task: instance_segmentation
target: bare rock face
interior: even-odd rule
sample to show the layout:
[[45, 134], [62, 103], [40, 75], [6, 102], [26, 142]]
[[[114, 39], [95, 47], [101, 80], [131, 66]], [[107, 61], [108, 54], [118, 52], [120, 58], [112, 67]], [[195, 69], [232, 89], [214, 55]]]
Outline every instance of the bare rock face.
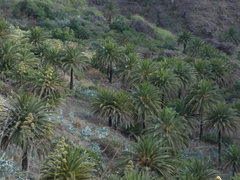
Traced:
[[228, 55], [232, 55], [237, 53], [237, 48], [233, 43], [225, 42], [220, 42], [215, 39], [205, 39], [205, 42], [211, 45], [211, 46], [224, 52]]
[[171, 58], [179, 56], [179, 53], [175, 51], [171, 50], [163, 50], [162, 52], [157, 55], [160, 56], [166, 56]]
[[134, 20], [132, 24], [132, 25], [136, 30], [137, 32], [141, 32], [146, 34], [153, 38], [156, 38], [156, 36], [152, 27], [150, 26], [145, 22], [141, 20]]

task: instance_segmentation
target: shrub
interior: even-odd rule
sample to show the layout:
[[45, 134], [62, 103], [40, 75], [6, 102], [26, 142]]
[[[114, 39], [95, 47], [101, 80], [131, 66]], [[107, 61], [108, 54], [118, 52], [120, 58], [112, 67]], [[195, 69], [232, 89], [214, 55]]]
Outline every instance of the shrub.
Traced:
[[74, 35], [74, 31], [68, 27], [66, 27], [62, 29], [58, 28], [57, 28], [52, 31], [52, 34], [53, 38], [62, 40], [63, 41], [69, 41], [73, 39]]
[[123, 18], [119, 18], [121, 19], [117, 19], [113, 21], [110, 25], [110, 29], [113, 29], [119, 31], [117, 32], [122, 32], [129, 29], [130, 27], [130, 23], [125, 21]]

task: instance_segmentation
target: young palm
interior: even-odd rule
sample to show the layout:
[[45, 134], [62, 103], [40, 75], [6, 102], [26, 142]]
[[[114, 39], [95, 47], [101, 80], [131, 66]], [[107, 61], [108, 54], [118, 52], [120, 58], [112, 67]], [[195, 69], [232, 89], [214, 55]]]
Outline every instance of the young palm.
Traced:
[[183, 30], [179, 35], [177, 40], [177, 44], [179, 45], [183, 45], [183, 53], [187, 52], [186, 51], [186, 48], [187, 46], [191, 41], [193, 37], [192, 33], [186, 30]]
[[74, 75], [74, 68], [82, 73], [83, 73], [83, 70], [87, 68], [89, 64], [89, 62], [86, 56], [81, 52], [79, 48], [73, 45], [69, 44], [66, 47], [65, 51], [65, 55], [62, 60], [63, 66], [65, 69], [70, 71], [70, 86], [69, 84], [70, 89], [73, 89], [74, 81], [73, 83]]
[[17, 95], [14, 99], [11, 100], [10, 104], [7, 108], [9, 112], [9, 119], [5, 119], [5, 129], [2, 134], [0, 141], [0, 147], [5, 150], [7, 149], [9, 145], [15, 145], [22, 150], [22, 169], [27, 171], [28, 165], [28, 158], [30, 149], [34, 149], [38, 151], [38, 155], [42, 155], [47, 152], [47, 148], [49, 145], [49, 141], [52, 134], [51, 128], [51, 123], [48, 119], [51, 113], [48, 109], [49, 107], [47, 106], [45, 101], [38, 98], [32, 95], [26, 94], [21, 95]]
[[56, 71], [58, 67], [61, 67], [61, 63], [62, 65], [61, 61], [63, 57], [64, 57], [63, 52], [61, 49], [54, 47], [50, 47], [46, 49], [45, 50], [43, 54], [44, 64], [51, 64], [54, 68]]
[[223, 133], [227, 133], [230, 134], [230, 132], [233, 132], [237, 130], [237, 118], [236, 120], [237, 115], [235, 110], [231, 108], [230, 107], [230, 106], [221, 102], [222, 103], [219, 103], [215, 106], [210, 109], [208, 113], [205, 121], [205, 125], [208, 131], [209, 130], [216, 130], [218, 134], [218, 156], [219, 166], [221, 163], [221, 153], [222, 135]]
[[178, 98], [181, 98], [182, 94], [183, 94], [187, 87], [191, 86], [196, 80], [196, 74], [197, 74], [196, 70], [187, 63], [183, 62], [185, 61], [179, 60], [174, 67], [173, 73], [174, 71], [174, 73], [177, 77], [179, 81], [180, 87], [178, 91]]
[[232, 169], [232, 176], [234, 177], [237, 171], [240, 167], [240, 148], [238, 144], [234, 143], [234, 144], [228, 147], [225, 151], [223, 155], [223, 160], [225, 169], [227, 167], [231, 167]]
[[214, 171], [210, 163], [210, 161], [207, 161], [200, 158], [193, 158], [187, 161], [186, 162], [183, 170], [183, 174], [182, 177], [184, 177], [179, 179], [184, 180], [210, 180], [215, 177], [216, 177], [217, 174]]
[[189, 136], [188, 138], [189, 132], [189, 128], [187, 120], [183, 117], [178, 115], [177, 112], [167, 107], [164, 108], [164, 109], [159, 112], [157, 116], [151, 116], [147, 122], [148, 126], [146, 132], [147, 134], [151, 134], [155, 137], [159, 137], [164, 143], [167, 147], [170, 147], [170, 152], [174, 155], [178, 154], [179, 152], [180, 151], [185, 149], [189, 144]]
[[148, 116], [153, 115], [157, 115], [158, 110], [161, 108], [161, 101], [159, 97], [158, 89], [152, 85], [148, 82], [144, 82], [140, 85], [134, 85], [133, 89], [131, 91], [131, 101], [133, 102], [134, 110], [138, 117], [138, 120], [143, 123], [143, 128], [145, 128], [145, 122], [144, 122]]
[[140, 84], [144, 82], [145, 81], [149, 81], [151, 76], [152, 76], [154, 72], [156, 69], [156, 63], [149, 59], [145, 59], [147, 60], [138, 61], [140, 62], [135, 66], [133, 72], [132, 70], [130, 75], [131, 83], [132, 84]]
[[239, 33], [236, 29], [235, 27], [231, 27], [225, 32], [224, 37], [224, 41], [228, 42], [232, 42], [238, 46], [240, 41], [239, 34]]
[[107, 125], [112, 126], [113, 122], [114, 122], [116, 128], [118, 123], [119, 124], [127, 127], [132, 124], [131, 119], [131, 103], [130, 103], [128, 95], [125, 93], [120, 91], [118, 92], [112, 91], [114, 90], [107, 89], [103, 88], [105, 89], [100, 89], [93, 98], [92, 106], [93, 110], [93, 113], [101, 117], [108, 118], [109, 122]]
[[162, 105], [162, 109], [165, 105], [165, 97], [169, 97], [172, 95], [176, 94], [175, 90], [179, 88], [179, 82], [178, 78], [170, 69], [166, 68], [160, 68], [152, 75], [150, 80], [152, 83], [153, 84], [160, 89], [161, 95]]
[[112, 83], [113, 70], [114, 66], [121, 63], [125, 58], [124, 52], [122, 48], [112, 39], [107, 39], [107, 40], [101, 43], [96, 52], [96, 59], [106, 67], [107, 67], [107, 76], [109, 72], [109, 83]]
[[114, 18], [118, 13], [119, 15], [119, 9], [117, 5], [118, 4], [116, 4], [112, 1], [110, 1], [106, 3], [105, 2], [103, 12], [104, 16], [107, 20], [108, 24], [111, 24], [112, 18]]
[[66, 144], [58, 144], [61, 145], [61, 149], [56, 149], [58, 153], [53, 155], [48, 158], [44, 164], [45, 166], [42, 170], [43, 175], [42, 175], [40, 179], [43, 180], [65, 179], [78, 180], [92, 179], [93, 175], [95, 171], [94, 167], [95, 163], [88, 162], [88, 154], [82, 154], [82, 150], [79, 148], [66, 146]]
[[152, 136], [143, 136], [142, 138], [138, 137], [136, 137], [137, 142], [133, 144], [132, 145], [132, 150], [130, 151], [123, 151], [122, 154], [122, 164], [120, 165], [127, 165], [129, 161], [131, 161], [135, 164], [138, 164], [140, 169], [151, 171], [155, 173], [159, 178], [162, 177], [167, 180], [173, 178], [173, 175], [176, 173], [177, 169], [176, 169], [178, 162], [178, 160], [168, 154], [168, 148], [163, 146], [162, 141], [158, 141], [160, 139]]
[[197, 116], [199, 116], [199, 125], [200, 123], [199, 129], [200, 127], [199, 136], [199, 140], [202, 140], [203, 132], [203, 120], [207, 110], [211, 108], [215, 105], [216, 105], [218, 101], [222, 100], [222, 98], [220, 94], [218, 86], [214, 85], [215, 84], [211, 81], [203, 80], [197, 85], [196, 85], [191, 89], [187, 92], [186, 97], [185, 96], [186, 103], [191, 112], [193, 113]]

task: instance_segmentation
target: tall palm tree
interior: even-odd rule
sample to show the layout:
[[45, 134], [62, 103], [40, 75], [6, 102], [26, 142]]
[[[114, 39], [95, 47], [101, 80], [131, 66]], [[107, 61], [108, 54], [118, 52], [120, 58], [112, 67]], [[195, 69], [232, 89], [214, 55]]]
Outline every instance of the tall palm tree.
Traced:
[[186, 48], [187, 46], [191, 41], [193, 37], [192, 33], [186, 30], [184, 30], [178, 35], [177, 44], [179, 45], [183, 45], [183, 53], [187, 52], [186, 51]]
[[186, 98], [185, 96], [186, 103], [191, 112], [195, 114], [197, 116], [199, 116], [199, 129], [200, 127], [199, 136], [199, 140], [202, 140], [203, 132], [203, 120], [207, 110], [211, 108], [215, 105], [217, 104], [217, 102], [222, 100], [222, 98], [220, 94], [218, 86], [214, 85], [215, 84], [211, 81], [203, 80], [197, 85], [196, 85], [186, 93]]
[[125, 58], [124, 52], [122, 48], [112, 39], [106, 39], [108, 40], [103, 41], [97, 49], [96, 53], [96, 57], [103, 65], [107, 67], [107, 76], [109, 72], [109, 83], [112, 83], [113, 70], [114, 66], [121, 63]]
[[52, 134], [51, 127], [52, 123], [48, 119], [51, 113], [48, 109], [49, 107], [47, 106], [45, 101], [34, 96], [29, 94], [24, 94], [20, 95], [16, 95], [15, 99], [12, 99], [8, 108], [9, 114], [9, 119], [6, 119], [6, 126], [1, 137], [0, 142], [0, 147], [5, 150], [6, 150], [9, 145], [15, 145], [22, 150], [22, 169], [27, 171], [28, 165], [28, 159], [30, 148], [35, 149], [41, 154], [49, 152], [46, 150], [49, 145], [50, 141], [49, 141]]
[[123, 151], [122, 154], [122, 164], [120, 164], [126, 166], [128, 162], [131, 161], [135, 164], [138, 164], [140, 169], [151, 171], [155, 173], [159, 178], [162, 177], [167, 180], [173, 178], [173, 175], [176, 173], [177, 169], [178, 162], [177, 158], [175, 158], [168, 154], [168, 148], [163, 146], [161, 140], [160, 142], [158, 138], [151, 136], [143, 136], [142, 138], [138, 137], [136, 137], [137, 142], [132, 144], [132, 150], [130, 151]]
[[131, 108], [131, 103], [130, 103], [128, 95], [124, 92], [118, 91], [120, 92], [116, 92], [112, 90], [107, 88], [102, 88], [104, 89], [99, 89], [95, 96], [93, 98], [92, 103], [93, 113], [101, 117], [109, 118], [108, 119], [108, 126], [112, 126], [114, 121], [115, 126], [116, 128], [118, 123], [122, 125], [127, 127], [131, 125], [132, 124], [131, 119], [131, 113], [132, 115]]
[[230, 107], [230, 106], [222, 102], [220, 102], [215, 106], [211, 108], [207, 114], [206, 120], [205, 121], [205, 125], [208, 131], [209, 130], [216, 130], [218, 134], [218, 156], [219, 166], [221, 163], [221, 153], [222, 135], [223, 133], [227, 133], [230, 134], [230, 132], [233, 132], [237, 130], [237, 118], [236, 120], [237, 115], [235, 110], [231, 108]]
[[104, 16], [107, 20], [108, 24], [111, 24], [112, 18], [116, 16], [118, 13], [119, 15], [119, 9], [116, 3], [111, 0], [110, 1], [104, 4], [104, 7], [103, 12]]
[[64, 147], [64, 145], [62, 145], [63, 150], [56, 149], [61, 152], [60, 153], [49, 157], [44, 164], [45, 166], [42, 170], [43, 175], [42, 175], [40, 179], [43, 180], [65, 179], [79, 180], [92, 179], [93, 175], [95, 171], [94, 167], [95, 163], [88, 162], [89, 155], [87, 154], [83, 154], [81, 148], [66, 146], [68, 147]]
[[158, 89], [148, 82], [143, 82], [142, 84], [138, 85], [134, 85], [132, 90], [131, 91], [131, 102], [132, 100], [134, 110], [138, 117], [138, 120], [143, 123], [143, 128], [145, 128], [145, 121], [147, 117], [148, 116], [153, 115], [157, 115], [158, 110], [161, 108], [161, 101], [159, 95]]
[[215, 177], [216, 177], [217, 174], [216, 173], [213, 169], [211, 164], [210, 161], [203, 160], [202, 158], [193, 158], [185, 162], [185, 165], [183, 171], [181, 180], [210, 180]]
[[232, 168], [232, 173], [233, 177], [234, 177], [237, 171], [240, 167], [240, 149], [238, 144], [236, 143], [234, 143], [234, 144], [228, 147], [225, 151], [223, 155], [224, 166], [225, 168], [231, 166]]
[[177, 76], [173, 73], [171, 69], [165, 68], [161, 68], [161, 67], [151, 76], [150, 80], [152, 83], [154, 85], [160, 89], [161, 95], [162, 105], [162, 109], [165, 105], [165, 98], [170, 96], [176, 94], [175, 89], [178, 89], [179, 87], [179, 81]]
[[164, 109], [159, 112], [157, 116], [151, 116], [147, 122], [148, 126], [146, 130], [146, 134], [151, 134], [155, 137], [156, 136], [163, 141], [166, 146], [170, 148], [170, 152], [174, 155], [178, 154], [179, 152], [180, 151], [185, 149], [189, 144], [189, 136], [188, 138], [189, 132], [189, 128], [187, 120], [183, 117], [182, 116], [178, 116], [177, 112], [167, 107], [164, 108]]
[[227, 42], [232, 42], [238, 46], [240, 41], [239, 34], [239, 33], [235, 27], [231, 26], [224, 34], [224, 36], [223, 40]]
[[69, 44], [65, 46], [65, 55], [62, 59], [63, 66], [65, 69], [70, 71], [70, 86], [69, 84], [70, 89], [73, 89], [74, 81], [73, 83], [74, 77], [74, 68], [82, 73], [84, 69], [85, 69], [88, 67], [89, 63], [88, 58], [81, 52], [79, 48], [73, 45]]
[[0, 35], [1, 41], [0, 41], [1, 43], [3, 39], [5, 39], [10, 35], [11, 31], [10, 24], [6, 22], [6, 21], [1, 19], [0, 22]]
[[189, 64], [184, 62], [185, 61], [180, 60], [178, 61], [177, 61], [174, 67], [173, 73], [177, 76], [179, 81], [180, 87], [178, 91], [178, 98], [182, 98], [181, 97], [186, 88], [192, 85], [196, 80], [196, 75], [197, 73], [195, 69]]

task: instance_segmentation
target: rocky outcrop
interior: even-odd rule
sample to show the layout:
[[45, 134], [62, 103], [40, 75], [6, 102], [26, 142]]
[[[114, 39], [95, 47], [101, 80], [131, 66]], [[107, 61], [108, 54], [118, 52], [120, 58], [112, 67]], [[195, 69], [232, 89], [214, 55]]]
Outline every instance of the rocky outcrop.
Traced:
[[137, 52], [141, 54], [142, 54], [143, 58], [146, 59], [153, 58], [153, 55], [151, 51], [147, 48], [138, 46], [137, 48]]
[[156, 38], [156, 36], [152, 27], [147, 23], [142, 20], [134, 20], [132, 24], [132, 25], [136, 30], [137, 32], [141, 32], [146, 34], [153, 38]]
[[232, 43], [224, 42], [220, 42], [215, 39], [206, 39], [205, 42], [211, 45], [211, 46], [224, 52], [228, 55], [232, 55], [237, 53], [237, 49], [236, 45], [235, 45]]

